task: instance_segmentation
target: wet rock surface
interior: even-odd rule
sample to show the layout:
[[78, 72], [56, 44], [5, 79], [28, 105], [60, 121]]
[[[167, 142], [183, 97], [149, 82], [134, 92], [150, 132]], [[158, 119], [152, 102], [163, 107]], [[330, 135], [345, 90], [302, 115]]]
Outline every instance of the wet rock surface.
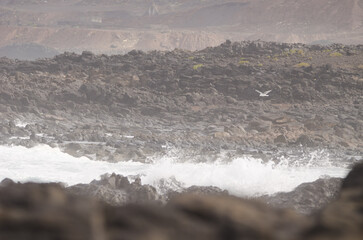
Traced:
[[128, 178], [120, 175], [113, 174], [109, 175], [103, 175], [100, 181], [95, 180], [88, 184], [78, 184], [67, 188], [67, 191], [76, 195], [81, 195], [95, 198], [105, 202], [111, 205], [123, 205], [129, 203], [140, 203], [153, 202], [160, 203], [164, 200], [162, 196], [158, 194], [156, 189], [149, 185], [142, 185], [140, 178], [136, 177], [134, 181], [130, 183]]
[[[134, 176], [132, 181], [128, 180], [133, 177], [126, 177], [112, 173], [101, 176], [101, 180], [95, 180], [87, 184], [79, 184], [72, 186], [66, 188], [67, 192], [84, 197], [90, 197], [106, 203], [113, 206], [121, 206], [134, 203], [139, 204], [152, 203], [160, 205], [166, 204], [181, 195], [210, 196], [230, 196], [229, 192], [213, 186], [194, 186], [186, 187], [181, 183], [174, 179], [173, 181], [162, 179], [154, 186], [147, 185], [142, 183], [139, 177]], [[257, 197], [248, 197], [252, 200], [262, 201], [272, 207], [282, 209], [292, 209], [301, 214], [308, 215], [314, 214], [338, 198], [342, 182], [342, 178], [321, 178], [313, 182], [302, 183], [290, 192], [279, 192], [272, 195], [265, 195]], [[9, 179], [4, 179], [2, 183], [5, 186], [13, 181]]]
[[[246, 200], [229, 196], [210, 196], [182, 195], [169, 202], [166, 206], [143, 204], [135, 204], [118, 207], [112, 206], [86, 198], [67, 193], [64, 188], [56, 184], [16, 184], [8, 180], [2, 183], [0, 189], [0, 239], [101, 239], [249, 239], [361, 239], [362, 235], [363, 216], [361, 211], [363, 200], [362, 175], [362, 162], [347, 175], [336, 199], [318, 212], [311, 216], [302, 216], [289, 209], [276, 209], [254, 200]], [[106, 180], [112, 185], [123, 178], [114, 175]], [[117, 180], [110, 183], [111, 179]]]
[[342, 179], [338, 178], [323, 178], [310, 183], [304, 183], [300, 185], [290, 192], [283, 192], [274, 194], [269, 196], [263, 196], [258, 198], [263, 201], [272, 206], [280, 208], [290, 208], [294, 209], [298, 212], [305, 214], [310, 214], [315, 212], [328, 204], [337, 198], [341, 184]]
[[[182, 194], [187, 194], [200, 196], [221, 195], [229, 195], [228, 191], [219, 189], [218, 187], [208, 186], [194, 186], [186, 187], [175, 179], [168, 180], [162, 179], [160, 180], [156, 187], [150, 185], [142, 184], [141, 179], [137, 176], [131, 176], [127, 177], [113, 173], [114, 174], [106, 174], [101, 176], [101, 180], [95, 180], [87, 184], [79, 184], [67, 187], [67, 192], [76, 195], [91, 197], [114, 206], [120, 206], [132, 203], [146, 203], [165, 204], [174, 198]], [[3, 182], [7, 183], [10, 179], [4, 179]]]

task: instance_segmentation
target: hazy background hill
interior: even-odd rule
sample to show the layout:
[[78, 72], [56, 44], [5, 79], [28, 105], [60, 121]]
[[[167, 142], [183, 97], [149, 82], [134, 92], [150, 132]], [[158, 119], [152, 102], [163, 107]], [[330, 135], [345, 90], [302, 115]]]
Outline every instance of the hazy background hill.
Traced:
[[232, 1], [224, 0], [99, 0], [2, 0], [0, 4], [0, 47], [16, 44], [35, 43], [61, 52], [66, 51], [80, 52], [84, 50], [89, 50], [99, 53], [123, 53], [133, 49], [150, 50], [154, 49], [163, 50], [170, 50], [176, 48], [194, 50], [217, 45], [228, 39], [239, 41], [244, 40], [255, 40], [259, 39], [269, 41], [313, 43], [327, 43], [338, 42], [348, 44], [359, 44], [363, 42], [363, 0], [236, 0]]

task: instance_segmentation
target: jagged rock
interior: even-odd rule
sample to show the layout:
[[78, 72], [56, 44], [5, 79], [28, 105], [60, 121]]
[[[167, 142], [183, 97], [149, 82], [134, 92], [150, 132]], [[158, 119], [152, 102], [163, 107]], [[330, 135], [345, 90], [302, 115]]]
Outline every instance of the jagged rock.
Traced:
[[92, 84], [88, 83], [87, 84], [83, 84], [79, 89], [78, 91], [81, 93], [85, 94], [88, 100], [90, 101], [94, 101], [105, 102], [107, 98], [106, 95], [106, 94], [103, 89], [96, 86]]
[[195, 186], [191, 186], [183, 190], [182, 193], [197, 195], [205, 196], [212, 195], [228, 195], [228, 191], [227, 190], [223, 190], [219, 188], [210, 186], [208, 187]]
[[114, 173], [110, 175], [103, 175], [100, 181], [93, 180], [90, 184], [78, 184], [70, 187], [66, 190], [73, 194], [91, 197], [95, 197], [96, 199], [101, 200], [109, 204], [117, 206], [118, 205], [123, 205], [127, 203], [157, 202], [161, 201], [162, 197], [158, 194], [155, 188], [149, 185], [142, 185], [140, 179], [136, 178], [134, 182], [130, 183], [127, 177], [125, 177]]
[[[356, 164], [343, 181], [342, 184], [342, 190], [345, 190], [354, 189], [357, 191], [363, 191], [363, 162]], [[361, 197], [362, 197], [363, 200], [363, 194]]]
[[[275, 209], [255, 200], [246, 200], [225, 195], [219, 196], [181, 195], [174, 199], [165, 206], [155, 205], [137, 205], [133, 204], [119, 207], [110, 206], [68, 193], [61, 186], [54, 184], [17, 184], [11, 183], [5, 186], [0, 186], [0, 237], [5, 240], [30, 239], [95, 239], [99, 240], [126, 239], [134, 240], [143, 239], [248, 239], [286, 239], [309, 240], [326, 239], [341, 240], [360, 239], [363, 234], [362, 189], [363, 163], [359, 163], [348, 175], [343, 184], [337, 199], [313, 215], [309, 216], [303, 216], [287, 209]], [[109, 176], [105, 176], [98, 183], [103, 181], [107, 184], [117, 188], [120, 179], [120, 186], [127, 186], [131, 185], [123, 177], [114, 174]], [[308, 183], [300, 187], [305, 193], [309, 192], [311, 187], [320, 187], [320, 183], [328, 183], [319, 180], [312, 185]]]
[[286, 143], [287, 141], [286, 137], [284, 135], [280, 135], [278, 136], [274, 139], [274, 143]]
[[301, 213], [306, 214], [310, 214], [320, 209], [337, 198], [339, 191], [342, 179], [338, 178], [326, 178], [320, 179], [310, 183], [304, 183], [295, 188], [293, 191], [284, 193], [277, 193], [271, 196], [266, 196], [259, 198], [268, 203], [271, 206], [282, 208], [292, 208]]
[[363, 204], [363, 187], [362, 183], [363, 169], [363, 162], [359, 162], [343, 181], [341, 190], [338, 199], [330, 204], [319, 213], [313, 225], [306, 231], [305, 236], [308, 239], [360, 239], [363, 235], [363, 214], [362, 210]]
[[3, 179], [0, 183], [0, 187], [4, 187], [9, 186], [15, 183], [14, 182], [14, 181], [8, 178]]

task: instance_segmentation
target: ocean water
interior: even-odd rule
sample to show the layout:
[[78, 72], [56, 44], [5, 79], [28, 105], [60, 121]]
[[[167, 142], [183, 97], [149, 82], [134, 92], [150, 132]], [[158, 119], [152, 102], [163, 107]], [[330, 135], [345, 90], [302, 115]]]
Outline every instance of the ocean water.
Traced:
[[7, 178], [22, 182], [30, 181], [37, 182], [62, 182], [69, 186], [80, 183], [88, 183], [106, 173], [115, 173], [127, 176], [140, 175], [143, 184], [150, 184], [157, 187], [161, 179], [175, 179], [185, 187], [194, 185], [203, 186], [214, 186], [227, 190], [232, 194], [239, 196], [253, 196], [263, 194], [271, 194], [282, 191], [290, 191], [300, 184], [306, 182], [310, 182], [322, 177], [345, 177], [348, 172], [347, 166], [338, 166], [332, 163], [328, 155], [323, 151], [312, 152], [302, 163], [294, 158], [284, 157], [277, 161], [266, 161], [248, 156], [241, 156], [232, 158], [227, 161], [223, 159], [212, 162], [204, 163], [180, 160], [182, 157], [175, 153], [150, 159], [150, 163], [128, 162], [111, 163], [91, 160], [85, 157], [77, 158], [62, 152], [57, 148], [52, 148], [46, 145], [41, 145], [31, 148], [27, 148], [20, 146], [0, 146], [0, 179]]

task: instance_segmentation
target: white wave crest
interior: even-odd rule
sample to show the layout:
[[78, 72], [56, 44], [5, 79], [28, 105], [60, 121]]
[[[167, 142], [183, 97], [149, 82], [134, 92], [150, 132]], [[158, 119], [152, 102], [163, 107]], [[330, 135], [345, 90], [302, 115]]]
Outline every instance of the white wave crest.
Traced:
[[90, 160], [86, 157], [76, 158], [62, 152], [58, 149], [44, 145], [40, 145], [30, 149], [19, 146], [0, 146], [0, 180], [7, 177], [16, 181], [55, 182], [61, 182], [71, 185], [79, 183], [88, 183], [94, 179], [99, 179], [101, 174], [114, 172], [125, 176], [140, 175], [143, 183], [156, 186], [160, 179], [167, 179], [174, 178], [186, 187], [194, 185], [203, 186], [214, 186], [227, 190], [231, 193], [240, 196], [249, 196], [263, 194], [270, 194], [282, 191], [290, 191], [303, 182], [313, 181], [323, 176], [338, 177], [344, 177], [348, 170], [344, 167], [339, 167], [328, 164], [329, 159], [325, 159], [327, 164], [322, 164], [323, 157], [316, 158], [320, 164], [314, 164], [313, 159], [306, 165], [300, 164], [295, 166], [290, 164], [287, 157], [277, 164], [272, 161], [264, 162], [260, 159], [245, 156], [232, 159], [228, 162], [224, 161], [218, 161], [211, 163], [179, 162], [177, 156], [172, 157], [166, 156], [156, 159], [151, 163], [127, 162], [112, 163]]

